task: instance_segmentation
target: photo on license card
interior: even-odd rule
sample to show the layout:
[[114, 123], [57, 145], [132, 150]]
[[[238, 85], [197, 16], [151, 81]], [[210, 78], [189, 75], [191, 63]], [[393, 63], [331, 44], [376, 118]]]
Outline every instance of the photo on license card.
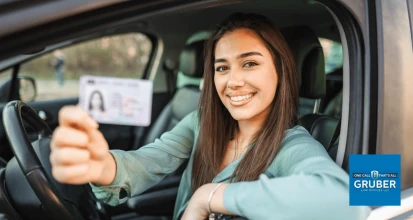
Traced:
[[152, 101], [152, 92], [153, 88], [152, 81], [135, 79], [108, 77], [95, 76], [85, 75], [80, 78], [79, 99], [79, 105], [84, 110], [99, 123], [108, 124], [128, 125], [133, 126], [146, 126], [150, 125]]

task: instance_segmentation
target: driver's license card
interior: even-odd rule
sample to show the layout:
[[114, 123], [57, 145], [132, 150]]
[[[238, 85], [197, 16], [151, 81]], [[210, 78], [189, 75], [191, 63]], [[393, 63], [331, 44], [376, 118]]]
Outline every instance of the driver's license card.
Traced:
[[111, 124], [137, 126], [146, 126], [150, 125], [151, 116], [153, 87], [152, 81], [135, 79], [95, 76], [85, 75], [80, 78], [79, 95], [79, 105], [84, 110], [98, 122], [104, 124]]

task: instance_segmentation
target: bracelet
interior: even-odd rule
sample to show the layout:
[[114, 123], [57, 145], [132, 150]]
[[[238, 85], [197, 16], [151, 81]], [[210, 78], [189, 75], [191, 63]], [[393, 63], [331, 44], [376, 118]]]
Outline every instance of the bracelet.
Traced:
[[208, 213], [211, 214], [210, 203], [213, 195], [218, 188], [220, 186], [221, 186], [222, 183], [219, 183], [211, 192], [208, 199]]

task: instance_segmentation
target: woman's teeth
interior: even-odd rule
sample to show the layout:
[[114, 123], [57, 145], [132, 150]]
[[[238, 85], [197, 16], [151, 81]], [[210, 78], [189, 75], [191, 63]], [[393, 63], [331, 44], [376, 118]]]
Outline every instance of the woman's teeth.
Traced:
[[231, 101], [235, 101], [235, 102], [247, 100], [251, 98], [252, 96], [253, 98], [253, 94], [248, 94], [250, 95], [240, 96], [234, 96], [230, 97]]

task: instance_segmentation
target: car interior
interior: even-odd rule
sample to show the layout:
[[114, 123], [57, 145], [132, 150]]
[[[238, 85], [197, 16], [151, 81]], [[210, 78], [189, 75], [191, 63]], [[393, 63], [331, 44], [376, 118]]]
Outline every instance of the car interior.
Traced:
[[[159, 13], [133, 17], [126, 21], [107, 26], [103, 29], [94, 30], [56, 44], [44, 45], [44, 50], [29, 54], [16, 56], [14, 65], [0, 65], [0, 75], [7, 72], [11, 75], [25, 75], [19, 72], [19, 67], [51, 53], [56, 49], [70, 48], [95, 39], [128, 33], [142, 33], [150, 39], [153, 45], [147, 67], [139, 77], [150, 80], [154, 83], [151, 126], [138, 127], [119, 125], [101, 124], [99, 128], [107, 140], [111, 149], [134, 150], [154, 141], [172, 128], [189, 113], [197, 109], [202, 87], [204, 42], [208, 39], [207, 31], [233, 12], [244, 12], [257, 13], [267, 16], [278, 26], [293, 53], [296, 64], [300, 90], [300, 124], [308, 130], [310, 134], [324, 146], [332, 160], [336, 161], [339, 140], [338, 135], [343, 105], [342, 101], [343, 85], [343, 69], [342, 64], [326, 72], [328, 60], [321, 39], [341, 44], [340, 32], [332, 13], [319, 3], [299, 0], [285, 1], [259, 0], [261, 1], [231, 1], [206, 7], [196, 6], [175, 11], [164, 11]], [[93, 212], [82, 212], [81, 203], [83, 194], [91, 192], [88, 186], [78, 186], [73, 190], [68, 186], [56, 186], [61, 190], [77, 194], [69, 198], [68, 193], [62, 193], [63, 200], [70, 201], [72, 214], [79, 218], [92, 218], [84, 215], [98, 215], [103, 219], [171, 219], [181, 176], [187, 165], [183, 164], [180, 168], [167, 176], [161, 182], [139, 195], [134, 196], [121, 205], [114, 207], [95, 201], [101, 206], [97, 214]], [[17, 219], [34, 219], [45, 216], [41, 198], [35, 194], [20, 169], [6, 134], [6, 129], [1, 122], [0, 132], [0, 212]], [[58, 126], [58, 112], [64, 105], [75, 105], [78, 101], [78, 97], [28, 101], [27, 105], [34, 109], [52, 131]], [[39, 128], [27, 122], [25, 129], [19, 129], [29, 136], [41, 163], [46, 170], [50, 170], [47, 151], [41, 147], [49, 144], [47, 140], [36, 140], [37, 135], [29, 132], [39, 132]], [[12, 115], [13, 109], [6, 107], [7, 102], [21, 98], [12, 93], [17, 89], [13, 84], [13, 77], [8, 81], [0, 77], [0, 96], [9, 97], [6, 101], [0, 103], [0, 108], [3, 112], [3, 117]], [[50, 185], [59, 184], [52, 180]], [[27, 115], [34, 115], [27, 109]], [[36, 80], [36, 75], [29, 76]]]

